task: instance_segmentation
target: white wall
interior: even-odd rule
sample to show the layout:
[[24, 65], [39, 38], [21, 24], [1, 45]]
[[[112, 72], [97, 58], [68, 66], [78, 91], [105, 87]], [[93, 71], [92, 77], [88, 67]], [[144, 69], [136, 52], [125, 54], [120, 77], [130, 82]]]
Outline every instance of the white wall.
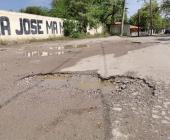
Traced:
[[93, 28], [91, 29], [89, 26], [87, 29], [87, 33], [91, 34], [89, 35], [101, 34], [103, 31], [103, 26], [101, 25], [96, 28], [97, 29]]
[[[34, 15], [30, 14], [20, 13], [14, 12], [0, 11], [0, 40], [10, 40], [10, 41], [14, 40], [33, 39], [45, 39], [50, 37], [54, 37], [63, 36], [63, 30], [62, 25], [63, 27], [63, 21], [62, 19], [49, 17]], [[19, 31], [22, 25], [23, 31], [24, 32], [17, 32], [18, 29]], [[46, 26], [49, 24], [49, 27]], [[51, 28], [50, 26], [51, 23]]]
[[[50, 37], [57, 37], [64, 36], [63, 29], [63, 19], [57, 18], [48, 17], [36, 15], [21, 13], [17, 12], [1, 11], [0, 9], [0, 41], [17, 41], [21, 40], [40, 39], [46, 39]], [[90, 29], [88, 28], [87, 30], [91, 35], [98, 34], [103, 32], [103, 29], [101, 25], [98, 29]]]

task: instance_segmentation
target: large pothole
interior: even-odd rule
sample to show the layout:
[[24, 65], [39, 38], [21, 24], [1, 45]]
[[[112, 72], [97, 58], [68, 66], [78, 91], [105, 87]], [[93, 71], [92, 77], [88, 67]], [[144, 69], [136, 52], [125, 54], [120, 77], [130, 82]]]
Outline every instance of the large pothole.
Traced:
[[[3, 107], [13, 101], [13, 107], [17, 106], [21, 112], [22, 109], [23, 114], [29, 112], [34, 114], [34, 117], [26, 116], [28, 122], [32, 121], [33, 124], [36, 124], [36, 129], [33, 129], [36, 135], [33, 137], [37, 139], [44, 136], [61, 139], [77, 140], [81, 139], [96, 140], [109, 140], [113, 139], [128, 140], [134, 140], [138, 139], [143, 140], [148, 139], [155, 140], [166, 139], [169, 137], [170, 127], [169, 128], [170, 120], [170, 116], [169, 107], [170, 103], [169, 98], [169, 94], [158, 94], [158, 92], [164, 91], [159, 88], [149, 80], [127, 75], [119, 76], [113, 76], [108, 78], [104, 78], [95, 73], [86, 72], [84, 73], [76, 72], [74, 73], [55, 73], [30, 75], [25, 77], [18, 81], [17, 86], [22, 92], [20, 92], [0, 107]], [[25, 120], [25, 117], [20, 116], [18, 117]], [[17, 99], [16, 105], [14, 101]], [[33, 127], [31, 126], [30, 125], [25, 127]]]
[[[100, 75], [95, 73], [81, 72], [60, 72], [58, 73], [52, 73], [42, 74], [30, 75], [22, 78], [20, 81], [22, 83], [26, 82], [27, 83], [33, 83], [36, 81], [41, 81], [63, 83], [66, 85], [79, 89], [84, 90], [90, 90], [109, 89], [111, 92], [116, 94], [116, 93], [124, 95], [138, 95], [137, 92], [144, 96], [148, 95], [149, 96], [154, 96], [155, 94], [156, 89], [156, 85], [152, 82], [148, 80], [137, 77], [127, 75], [119, 76], [121, 75], [113, 76], [105, 78]], [[143, 91], [147, 91], [145, 92], [143, 94]]]
[[41, 74], [33, 75], [25, 77], [21, 80], [21, 86], [31, 84], [40, 83], [41, 86], [45, 91], [46, 89], [56, 91], [58, 88], [64, 92], [68, 90], [72, 90], [71, 94], [73, 95], [78, 93], [80, 94], [84, 94], [88, 96], [92, 96], [101, 95], [101, 94], [107, 98], [108, 98], [107, 104], [114, 102], [114, 104], [117, 102], [122, 103], [120, 102], [129, 103], [133, 103], [133, 105], [140, 106], [138, 105], [147, 106], [151, 106], [156, 93], [156, 86], [151, 82], [145, 79], [140, 78], [131, 76], [114, 76], [106, 78], [101, 77], [99, 74], [93, 73], [86, 73], [77, 72], [73, 73], [69, 73]]

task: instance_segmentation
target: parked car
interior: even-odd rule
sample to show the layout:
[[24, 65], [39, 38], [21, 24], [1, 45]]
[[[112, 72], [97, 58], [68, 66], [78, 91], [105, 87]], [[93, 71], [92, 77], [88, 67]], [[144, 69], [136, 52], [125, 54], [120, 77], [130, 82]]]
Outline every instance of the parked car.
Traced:
[[170, 34], [170, 29], [166, 29], [165, 32], [165, 34]]

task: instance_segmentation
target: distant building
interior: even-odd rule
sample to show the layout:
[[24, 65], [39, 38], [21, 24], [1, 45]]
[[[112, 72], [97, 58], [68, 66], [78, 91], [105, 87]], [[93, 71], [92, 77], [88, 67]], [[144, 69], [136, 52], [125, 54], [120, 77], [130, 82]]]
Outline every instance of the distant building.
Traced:
[[[121, 31], [121, 22], [116, 22], [110, 26], [110, 30], [111, 34], [116, 35], [120, 35]], [[126, 36], [130, 36], [130, 25], [129, 24], [125, 24], [124, 27], [124, 35]]]
[[[129, 24], [124, 24], [124, 35], [127, 36], [137, 36], [138, 34], [138, 26], [134, 26]], [[110, 30], [111, 34], [116, 35], [120, 35], [121, 31], [121, 22], [114, 22], [116, 23], [112, 24]], [[139, 28], [140, 30], [142, 29], [140, 28]]]
[[141, 32], [141, 28], [137, 26], [130, 25], [130, 32], [131, 36], [138, 36], [138, 29], [140, 34]]

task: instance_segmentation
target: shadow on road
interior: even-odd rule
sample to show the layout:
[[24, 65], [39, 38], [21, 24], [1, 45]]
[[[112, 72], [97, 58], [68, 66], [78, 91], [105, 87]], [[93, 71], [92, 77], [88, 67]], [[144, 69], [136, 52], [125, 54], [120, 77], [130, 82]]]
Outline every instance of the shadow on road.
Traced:
[[170, 38], [159, 38], [156, 40], [163, 41], [170, 41]]

